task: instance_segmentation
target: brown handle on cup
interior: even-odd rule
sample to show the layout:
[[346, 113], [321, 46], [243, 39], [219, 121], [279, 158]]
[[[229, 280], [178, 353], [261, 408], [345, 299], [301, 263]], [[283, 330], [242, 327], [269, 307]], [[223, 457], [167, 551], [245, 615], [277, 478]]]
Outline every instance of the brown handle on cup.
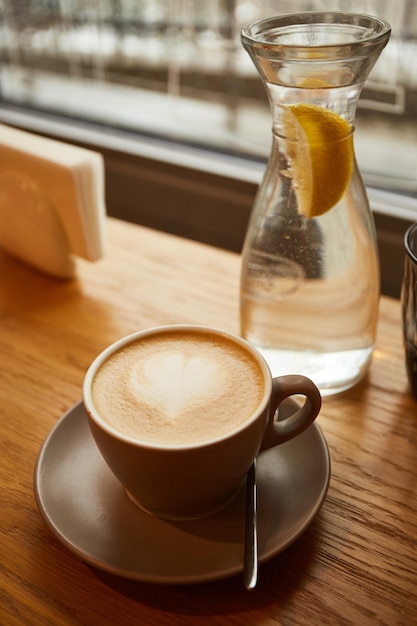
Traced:
[[[285, 442], [300, 434], [313, 423], [321, 408], [321, 396], [319, 391], [315, 384], [307, 377], [299, 375], [287, 375], [273, 379], [273, 388], [269, 408], [268, 425], [265, 434], [261, 449], [267, 449]], [[306, 397], [305, 403], [296, 411], [289, 416], [282, 420], [275, 420], [275, 414], [281, 403], [288, 397], [301, 394]]]

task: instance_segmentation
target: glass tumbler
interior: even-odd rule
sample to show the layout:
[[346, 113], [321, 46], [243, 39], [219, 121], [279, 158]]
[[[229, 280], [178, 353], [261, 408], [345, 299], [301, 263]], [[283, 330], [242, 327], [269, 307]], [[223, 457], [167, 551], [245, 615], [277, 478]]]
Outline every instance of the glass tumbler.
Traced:
[[417, 400], [417, 222], [407, 229], [404, 240], [405, 251], [404, 274], [401, 294], [402, 312], [402, 325], [406, 367], [409, 384], [413, 395]]

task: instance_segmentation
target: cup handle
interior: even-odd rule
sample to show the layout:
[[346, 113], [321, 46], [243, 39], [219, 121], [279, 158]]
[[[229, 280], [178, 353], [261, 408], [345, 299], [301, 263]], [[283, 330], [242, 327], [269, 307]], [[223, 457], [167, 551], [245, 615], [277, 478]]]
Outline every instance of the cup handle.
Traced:
[[[306, 429], [313, 423], [321, 408], [321, 396], [319, 391], [315, 384], [307, 377], [300, 375], [288, 375], [279, 377], [273, 379], [273, 388], [269, 408], [268, 423], [262, 444], [261, 451], [285, 442], [298, 435]], [[306, 397], [305, 402], [300, 408], [288, 417], [282, 420], [276, 420], [275, 417], [276, 412], [283, 400], [291, 396], [300, 394]]]

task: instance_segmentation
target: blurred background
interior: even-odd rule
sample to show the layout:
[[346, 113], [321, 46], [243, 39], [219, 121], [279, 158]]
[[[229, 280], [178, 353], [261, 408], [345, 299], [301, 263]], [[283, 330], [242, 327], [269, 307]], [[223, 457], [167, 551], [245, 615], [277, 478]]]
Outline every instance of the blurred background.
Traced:
[[270, 142], [270, 115], [264, 89], [252, 64], [240, 43], [240, 27], [255, 19], [278, 13], [321, 9], [365, 12], [387, 19], [392, 25], [392, 38], [374, 69], [360, 101], [357, 119], [356, 147], [359, 163], [368, 184], [413, 196], [417, 193], [417, 0], [319, 0], [313, 1], [273, 0], [0, 0], [0, 98], [3, 105], [64, 116], [109, 128], [135, 132], [147, 137], [156, 137], [262, 161], [268, 157]]
[[403, 239], [406, 228], [417, 219], [417, 0], [0, 0], [0, 122], [101, 151], [105, 161], [107, 213], [116, 217], [240, 252], [255, 195], [270, 153], [271, 119], [267, 98], [255, 68], [240, 43], [240, 28], [253, 20], [275, 14], [313, 10], [335, 10], [367, 13], [386, 19], [392, 25], [392, 37], [373, 70], [360, 98], [356, 120], [355, 151], [368, 191], [377, 229], [383, 293], [399, 297], [404, 265]]

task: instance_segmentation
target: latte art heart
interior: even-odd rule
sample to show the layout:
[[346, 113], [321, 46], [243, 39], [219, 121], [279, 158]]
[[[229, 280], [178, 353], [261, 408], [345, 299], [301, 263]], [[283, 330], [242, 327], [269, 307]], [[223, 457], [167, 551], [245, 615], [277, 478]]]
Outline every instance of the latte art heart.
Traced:
[[172, 446], [195, 444], [221, 437], [239, 426], [251, 417], [256, 410], [264, 394], [264, 381], [263, 374], [255, 358], [236, 343], [215, 333], [200, 331], [175, 330], [143, 337], [126, 345], [107, 358], [96, 373], [93, 385], [94, 405], [105, 421], [122, 434], [135, 439], [140, 443]]
[[169, 351], [151, 356], [136, 369], [132, 373], [130, 381], [132, 390], [141, 400], [152, 405], [158, 404], [165, 415], [172, 420], [192, 405], [200, 405], [212, 395], [222, 393], [223, 384], [215, 361], [209, 358], [195, 355], [191, 356], [174, 352]]

